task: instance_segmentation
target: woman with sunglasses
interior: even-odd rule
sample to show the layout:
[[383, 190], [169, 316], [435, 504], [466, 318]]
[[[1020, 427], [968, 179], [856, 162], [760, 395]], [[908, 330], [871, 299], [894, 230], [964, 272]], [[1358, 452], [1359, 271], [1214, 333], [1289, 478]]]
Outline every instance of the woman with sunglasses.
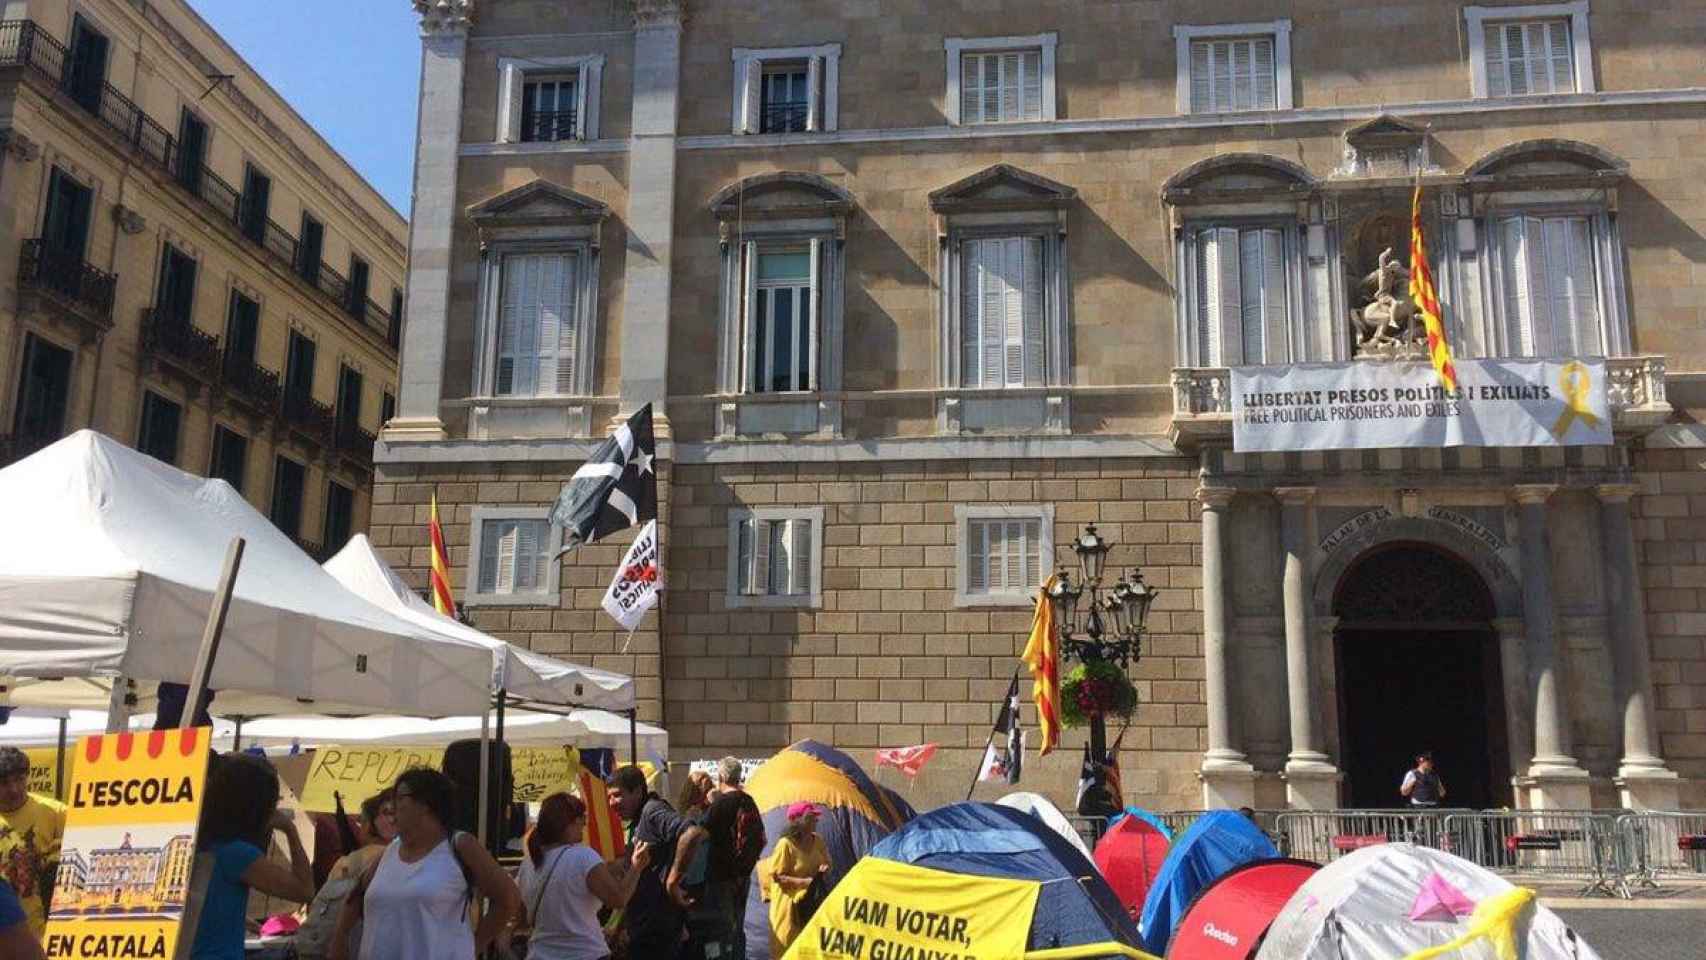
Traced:
[[611, 954], [598, 919], [599, 908], [620, 909], [627, 905], [651, 856], [644, 841], [634, 844], [631, 866], [618, 877], [595, 850], [585, 844], [586, 808], [582, 800], [566, 793], [554, 793], [542, 802], [539, 820], [526, 841], [527, 855], [520, 870], [519, 880], [532, 929], [526, 956], [530, 960], [603, 960]]

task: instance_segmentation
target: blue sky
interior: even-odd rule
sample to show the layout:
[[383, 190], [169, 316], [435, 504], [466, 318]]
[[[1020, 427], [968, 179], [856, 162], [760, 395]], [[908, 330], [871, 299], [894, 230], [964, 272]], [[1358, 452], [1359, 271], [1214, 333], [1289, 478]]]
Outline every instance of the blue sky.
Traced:
[[193, 8], [404, 216], [409, 215], [420, 55], [418, 19], [407, 0], [290, 0], [286, 3], [267, 3], [260, 0], [188, 0]]

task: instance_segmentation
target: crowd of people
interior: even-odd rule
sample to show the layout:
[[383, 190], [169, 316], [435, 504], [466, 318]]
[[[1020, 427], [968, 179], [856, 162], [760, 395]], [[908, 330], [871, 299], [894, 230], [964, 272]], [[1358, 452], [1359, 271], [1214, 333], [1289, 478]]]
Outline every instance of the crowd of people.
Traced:
[[[765, 859], [766, 833], [758, 807], [744, 789], [741, 763], [732, 757], [720, 762], [715, 779], [701, 772], [690, 775], [674, 805], [651, 789], [641, 768], [627, 765], [614, 771], [609, 799], [631, 831], [626, 855], [611, 863], [587, 844], [587, 802], [570, 793], [554, 793], [541, 802], [514, 879], [475, 837], [455, 828], [456, 784], [440, 770], [408, 769], [386, 790], [361, 802], [359, 828], [343, 827], [336, 861], [317, 872], [292, 813], [280, 807], [281, 783], [276, 769], [262, 755], [216, 754], [210, 762], [198, 840], [198, 890], [185, 919], [192, 960], [242, 960], [251, 931], [251, 892], [303, 906], [291, 947], [301, 960], [470, 960], [494, 947], [517, 960], [604, 960], [611, 957], [743, 960], [746, 950], [745, 912], [755, 879], [768, 906], [771, 956], [781, 956], [825, 896], [829, 854], [816, 829], [823, 808], [803, 802], [787, 808], [787, 827]], [[28, 758], [20, 750], [0, 747], [0, 955], [34, 960], [40, 949], [65, 820], [63, 804], [27, 792]]]

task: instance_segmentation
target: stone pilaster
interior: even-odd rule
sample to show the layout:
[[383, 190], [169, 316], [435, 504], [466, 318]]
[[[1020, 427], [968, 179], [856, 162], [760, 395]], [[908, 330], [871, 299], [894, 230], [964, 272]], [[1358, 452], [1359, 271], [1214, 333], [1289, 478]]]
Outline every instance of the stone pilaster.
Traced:
[[446, 347], [457, 180], [461, 134], [463, 77], [468, 33], [475, 11], [475, 0], [414, 0], [414, 8], [421, 17], [422, 55], [413, 195], [416, 201], [410, 218], [408, 271], [401, 352], [397, 414], [382, 431], [384, 440], [444, 440], [445, 428], [440, 416]]
[[1284, 770], [1289, 806], [1300, 809], [1330, 809], [1337, 806], [1340, 775], [1321, 748], [1320, 729], [1313, 685], [1312, 640], [1310, 629], [1310, 597], [1309, 546], [1313, 539], [1315, 490], [1311, 487], [1284, 487], [1273, 491], [1281, 504], [1281, 543], [1284, 556], [1282, 591], [1285, 638], [1289, 723], [1291, 746]]
[[1637, 489], [1632, 483], [1597, 486], [1609, 605], [1607, 640], [1611, 647], [1616, 702], [1621, 716], [1622, 751], [1617, 780], [1624, 806], [1631, 809], [1677, 809], [1679, 798], [1678, 775], [1668, 769], [1657, 750], [1649, 645], [1630, 514], [1630, 502]]
[[1531, 806], [1537, 809], [1582, 809], [1589, 806], [1588, 776], [1571, 754], [1570, 726], [1563, 697], [1562, 660], [1556, 628], [1550, 566], [1547, 502], [1558, 487], [1546, 484], [1529, 484], [1516, 486], [1513, 494], [1518, 502], [1522, 592], [1527, 643], [1527, 678], [1534, 711], [1534, 752], [1527, 774], [1532, 783]]
[[1243, 752], [1237, 748], [1232, 725], [1227, 626], [1227, 601], [1225, 583], [1225, 516], [1235, 491], [1229, 488], [1202, 487], [1196, 492], [1202, 507], [1203, 646], [1209, 744], [1200, 771], [1205, 809], [1253, 805], [1255, 775]]

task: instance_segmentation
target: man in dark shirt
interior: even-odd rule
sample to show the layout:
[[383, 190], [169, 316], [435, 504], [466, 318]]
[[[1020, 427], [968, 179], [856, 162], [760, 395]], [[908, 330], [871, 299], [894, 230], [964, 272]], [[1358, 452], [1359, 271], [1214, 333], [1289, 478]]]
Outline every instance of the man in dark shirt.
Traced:
[[1446, 795], [1446, 788], [1435, 768], [1432, 753], [1424, 752], [1417, 757], [1416, 766], [1407, 772], [1400, 789], [1400, 793], [1407, 798], [1413, 807], [1439, 807]]
[[631, 957], [667, 960], [675, 956], [680, 946], [685, 915], [680, 901], [669, 892], [672, 884], [679, 888], [680, 878], [676, 865], [677, 842], [693, 823], [679, 814], [663, 798], [648, 790], [644, 773], [635, 766], [624, 766], [616, 771], [613, 780], [621, 816], [634, 823], [633, 839], [647, 843], [652, 850], [650, 863], [644, 870], [625, 911]]

